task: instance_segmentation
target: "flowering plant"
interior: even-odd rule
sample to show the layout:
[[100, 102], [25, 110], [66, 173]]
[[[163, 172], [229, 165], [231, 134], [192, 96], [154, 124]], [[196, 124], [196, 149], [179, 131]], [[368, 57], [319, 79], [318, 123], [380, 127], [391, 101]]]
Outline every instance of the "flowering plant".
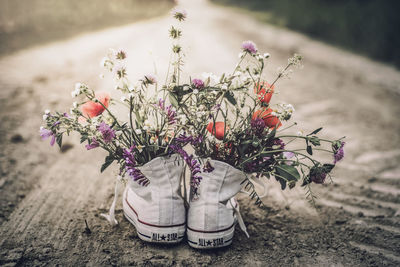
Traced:
[[[101, 168], [101, 172], [113, 162], [117, 161], [120, 165], [120, 176], [127, 174], [141, 185], [147, 185], [150, 181], [136, 168], [159, 156], [165, 156], [171, 154], [169, 145], [174, 139], [175, 132], [179, 132], [179, 120], [173, 107], [166, 104], [164, 99], [158, 98], [157, 81], [156, 77], [152, 75], [146, 75], [136, 83], [132, 83], [128, 80], [126, 68], [123, 64], [126, 58], [126, 53], [122, 50], [112, 50], [108, 56], [103, 59], [101, 64], [113, 74], [117, 83], [116, 89], [125, 94], [119, 101], [112, 99], [108, 93], [100, 92], [95, 92], [86, 85], [78, 82], [72, 94], [73, 98], [84, 96], [84, 101], [74, 102], [69, 114], [56, 112], [51, 114], [47, 109], [43, 117], [45, 124], [39, 131], [43, 139], [51, 137], [51, 146], [56, 142], [61, 146], [63, 135], [74, 131], [79, 133], [81, 137], [81, 143], [88, 142], [85, 146], [88, 151], [100, 147], [110, 153]], [[118, 103], [128, 108], [128, 119], [124, 122], [118, 118], [111, 109], [111, 105]]]
[[[180, 85], [174, 84], [169, 91], [169, 97], [172, 104], [176, 107], [178, 115], [186, 119], [184, 131], [181, 137], [191, 143], [199, 159], [210, 159], [222, 161], [246, 173], [245, 188], [250, 191], [250, 196], [256, 199], [256, 204], [262, 205], [261, 200], [254, 188], [254, 182], [260, 181], [261, 177], [274, 177], [281, 185], [283, 191], [286, 187], [293, 188], [299, 181], [307, 190], [307, 196], [314, 205], [315, 198], [311, 190], [311, 183], [323, 184], [336, 164], [344, 157], [344, 137], [336, 140], [329, 140], [317, 137], [322, 128], [317, 129], [306, 135], [302, 134], [287, 134], [283, 132], [298, 124], [295, 123], [282, 129], [283, 123], [290, 120], [294, 109], [293, 105], [281, 103], [274, 106], [270, 104], [277, 81], [291, 73], [293, 67], [301, 67], [302, 56], [296, 54], [290, 59], [285, 67], [278, 70], [278, 76], [270, 84], [262, 79], [266, 60], [271, 56], [267, 53], [261, 54], [252, 41], [245, 41], [242, 45], [242, 50], [239, 55], [239, 61], [231, 74], [223, 74], [219, 76], [209, 73], [203, 74], [203, 79], [191, 79], [189, 83]], [[333, 154], [333, 161], [328, 163], [320, 163], [313, 155], [314, 150]], [[203, 171], [209, 172], [214, 169], [208, 160], [203, 163]], [[305, 148], [298, 148], [294, 144], [288, 145], [293, 142], [303, 140]], [[195, 178], [191, 184], [195, 188], [198, 183]], [[201, 167], [196, 162], [197, 170]]]
[[[40, 132], [43, 139], [51, 137], [51, 146], [56, 142], [61, 146], [63, 136], [74, 131], [80, 134], [82, 143], [87, 142], [86, 149], [104, 148], [109, 154], [101, 168], [101, 172], [115, 161], [120, 165], [120, 176], [127, 175], [142, 185], [147, 185], [150, 181], [136, 168], [156, 157], [177, 153], [183, 158], [190, 170], [192, 193], [197, 195], [197, 189], [201, 181], [201, 172], [211, 172], [214, 168], [208, 159], [223, 161], [246, 173], [245, 187], [256, 200], [256, 204], [261, 205], [261, 200], [254, 188], [254, 182], [264, 177], [274, 177], [281, 185], [283, 191], [286, 187], [293, 188], [298, 181], [307, 187], [310, 200], [314, 203], [314, 197], [311, 191], [311, 183], [323, 184], [336, 163], [342, 159], [344, 154], [342, 138], [332, 141], [318, 137], [319, 128], [306, 135], [294, 135], [282, 133], [296, 124], [283, 128], [285, 122], [290, 119], [294, 109], [291, 104], [278, 104], [273, 107], [270, 103], [278, 80], [288, 75], [293, 67], [301, 67], [301, 56], [294, 55], [271, 83], [264, 81], [263, 74], [265, 63], [271, 55], [267, 53], [261, 54], [253, 42], [247, 40], [243, 43], [238, 63], [231, 74], [223, 74], [219, 77], [210, 73], [205, 73], [202, 79], [194, 78], [185, 83], [180, 82], [183, 63], [183, 48], [178, 44], [183, 32], [178, 27], [172, 26], [169, 32], [173, 41], [172, 50], [172, 72], [168, 71], [165, 84], [159, 88], [156, 77], [152, 75], [145, 75], [135, 84], [128, 79], [125, 64], [127, 53], [122, 50], [111, 50], [110, 54], [102, 60], [101, 65], [111, 72], [116, 81], [116, 89], [124, 95], [118, 102], [107, 93], [95, 92], [86, 85], [79, 82], [72, 93], [73, 97], [85, 97], [82, 101], [74, 102], [69, 114], [56, 112], [45, 111], [43, 118], [45, 122]], [[322, 164], [313, 157], [313, 151], [320, 151], [332, 153], [334, 162]], [[125, 121], [117, 117], [110, 106], [120, 103], [129, 110], [128, 117]], [[187, 15], [185, 11], [175, 10], [172, 15], [180, 22], [184, 21]], [[290, 148], [289, 144], [297, 140], [305, 140], [305, 148]], [[189, 153], [183, 148], [189, 144], [194, 148], [195, 155]], [[330, 149], [322, 148], [323, 143], [330, 144]]]

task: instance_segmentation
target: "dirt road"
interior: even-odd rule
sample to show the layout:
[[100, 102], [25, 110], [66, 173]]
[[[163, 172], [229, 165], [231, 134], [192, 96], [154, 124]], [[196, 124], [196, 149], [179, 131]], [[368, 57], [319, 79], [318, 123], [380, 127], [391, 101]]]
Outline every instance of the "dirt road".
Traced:
[[[324, 125], [323, 136], [333, 138], [347, 135], [346, 159], [335, 169], [334, 185], [313, 186], [318, 198], [318, 213], [305, 202], [303, 189], [299, 188], [281, 193], [277, 183], [271, 179], [269, 195], [263, 200], [268, 209], [260, 210], [252, 205], [244, 195], [240, 197], [243, 217], [248, 227], [250, 240], [238, 228], [232, 246], [223, 250], [201, 252], [192, 249], [185, 243], [172, 247], [156, 246], [143, 243], [138, 238], [133, 227], [123, 218], [120, 204], [117, 214], [120, 226], [113, 228], [97, 215], [107, 210], [112, 198], [115, 169], [111, 168], [100, 174], [99, 169], [104, 155], [94, 151], [86, 151], [75, 135], [71, 137], [62, 151], [41, 141], [38, 134], [43, 109], [68, 110], [72, 101], [70, 94], [76, 81], [85, 82], [93, 88], [114, 92], [110, 79], [101, 80], [99, 62], [110, 47], [122, 47], [127, 50], [129, 58], [128, 70], [132, 78], [154, 71], [153, 61], [157, 62], [157, 73], [162, 77], [169, 59], [169, 42], [166, 31], [172, 22], [170, 18], [161, 18], [84, 35], [68, 40], [22, 51], [0, 59], [0, 265], [10, 266], [73, 265], [155, 265], [280, 266], [398, 266], [400, 262], [400, 72], [392, 68], [317, 42], [302, 35], [259, 23], [251, 18], [232, 10], [214, 6], [203, 0], [184, 1], [190, 18], [183, 26], [186, 51], [186, 72], [197, 76], [204, 72], [220, 73], [233, 70], [242, 41], [250, 39], [257, 43], [260, 50], [271, 53], [267, 77], [273, 77], [278, 66], [283, 66], [294, 51], [304, 55], [304, 69], [295, 72], [291, 79], [281, 81], [276, 88], [281, 91], [274, 101], [284, 100], [294, 105], [296, 112], [294, 118], [306, 132]], [[85, 218], [91, 230], [90, 234], [85, 232]]]

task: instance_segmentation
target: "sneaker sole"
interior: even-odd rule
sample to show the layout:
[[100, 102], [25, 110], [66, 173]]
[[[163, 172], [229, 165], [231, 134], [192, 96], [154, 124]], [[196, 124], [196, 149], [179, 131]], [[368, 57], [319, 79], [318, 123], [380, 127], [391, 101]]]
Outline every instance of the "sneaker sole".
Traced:
[[139, 238], [144, 241], [152, 243], [167, 244], [173, 244], [178, 243], [182, 241], [185, 235], [186, 228], [185, 224], [180, 225], [166, 226], [160, 226], [154, 225], [140, 221], [136, 213], [129, 203], [126, 200], [124, 195], [123, 206], [124, 215], [129, 222], [132, 223], [136, 230]]
[[219, 231], [212, 232], [208, 232], [200, 231], [188, 228], [187, 233], [188, 244], [192, 247], [198, 249], [210, 249], [219, 248], [231, 245], [235, 229], [234, 223], [230, 228]]

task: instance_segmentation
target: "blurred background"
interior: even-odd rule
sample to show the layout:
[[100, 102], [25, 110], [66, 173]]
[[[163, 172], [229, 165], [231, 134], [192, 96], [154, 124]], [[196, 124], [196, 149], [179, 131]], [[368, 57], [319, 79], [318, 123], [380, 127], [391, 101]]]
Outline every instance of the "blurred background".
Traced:
[[214, 2], [223, 5], [232, 6], [250, 11], [250, 15], [264, 22], [291, 29], [298, 31], [331, 44], [337, 45], [357, 53], [363, 54], [375, 59], [393, 64], [400, 68], [400, 36], [399, 32], [400, 26], [400, 17], [398, 13], [400, 9], [400, 2], [396, 0], [277, 0], [211, 0]]
[[166, 13], [174, 4], [174, 0], [0, 0], [0, 55], [8, 53], [32, 45], [36, 45], [50, 41], [70, 37], [82, 33], [102, 29], [108, 27], [121, 25], [147, 18], [158, 16]]
[[[397, 12], [400, 8], [400, 2], [396, 0], [300, 0], [211, 0], [220, 5], [235, 7], [264, 22], [298, 31], [318, 39], [396, 66], [400, 68], [400, 17]], [[129, 23], [138, 20], [163, 14], [174, 5], [175, 0], [71, 0], [67, 1], [53, 0], [2, 0], [0, 4], [0, 55], [6, 53], [29, 46], [49, 41], [72, 36], [76, 34]]]
[[[165, 0], [0, 0], [0, 266], [110, 266], [146, 265], [152, 266], [400, 266], [400, 66], [399, 1], [391, 0]], [[265, 80], [270, 81], [276, 77], [278, 68], [286, 65], [288, 58], [297, 52], [304, 56], [303, 68], [294, 70], [289, 79], [281, 79], [276, 85], [272, 104], [289, 103], [296, 107], [291, 121], [299, 123], [288, 131], [309, 133], [322, 125], [321, 138], [336, 139], [346, 135], [345, 157], [334, 170], [333, 184], [315, 185], [313, 191], [317, 197], [317, 210], [308, 204], [302, 186], [283, 191], [274, 179], [268, 181], [268, 194], [263, 200], [266, 209], [257, 209], [246, 195], [239, 194], [242, 215], [251, 238], [247, 238], [240, 230], [236, 231], [232, 247], [223, 250], [203, 252], [191, 250], [185, 242], [173, 247], [153, 246], [140, 242], [132, 225], [123, 218], [120, 198], [116, 210], [119, 227], [112, 228], [98, 215], [107, 211], [113, 197], [117, 167], [114, 163], [102, 174], [99, 170], [107, 153], [99, 150], [86, 151], [77, 134], [65, 137], [61, 149], [40, 139], [39, 131], [44, 110], [68, 112], [74, 100], [70, 96], [76, 82], [83, 82], [96, 91], [108, 91], [114, 99], [120, 99], [112, 77], [98, 64], [111, 48], [123, 48], [127, 53], [127, 74], [132, 82], [148, 74], [156, 74], [160, 82], [164, 81], [171, 53], [170, 26], [177, 25], [183, 31], [182, 44], [184, 55], [184, 77], [201, 78], [204, 72], [220, 75], [234, 69], [243, 40], [253, 40], [261, 53], [268, 52], [272, 56], [266, 61]], [[186, 22], [178, 23], [169, 15], [172, 7], [186, 8], [188, 15]], [[123, 117], [129, 112], [112, 106]], [[331, 154], [320, 159], [332, 163]]]

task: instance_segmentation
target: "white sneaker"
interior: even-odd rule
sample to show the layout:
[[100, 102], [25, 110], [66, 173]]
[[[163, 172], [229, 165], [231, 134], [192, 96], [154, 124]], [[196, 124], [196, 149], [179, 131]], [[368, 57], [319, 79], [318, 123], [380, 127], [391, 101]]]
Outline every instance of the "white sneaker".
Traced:
[[146, 188], [134, 181], [130, 180], [123, 194], [123, 209], [125, 217], [135, 226], [139, 238], [147, 242], [162, 243], [177, 243], [181, 241], [185, 235], [186, 225], [186, 221], [184, 201], [180, 194], [180, 186], [181, 176], [184, 169], [184, 162], [176, 155], [169, 157], [158, 157], [138, 169], [149, 179], [150, 183]]
[[240, 171], [225, 163], [220, 161], [210, 160], [211, 165], [214, 169], [211, 173], [201, 172], [202, 179], [198, 190], [199, 194], [197, 198], [191, 198], [189, 205], [187, 225], [187, 236], [189, 245], [194, 248], [203, 249], [217, 248], [227, 246], [232, 243], [236, 223], [239, 222], [242, 229], [248, 235], [242, 219], [239, 212], [238, 205], [233, 198], [241, 188], [241, 182], [245, 179], [245, 175]]

